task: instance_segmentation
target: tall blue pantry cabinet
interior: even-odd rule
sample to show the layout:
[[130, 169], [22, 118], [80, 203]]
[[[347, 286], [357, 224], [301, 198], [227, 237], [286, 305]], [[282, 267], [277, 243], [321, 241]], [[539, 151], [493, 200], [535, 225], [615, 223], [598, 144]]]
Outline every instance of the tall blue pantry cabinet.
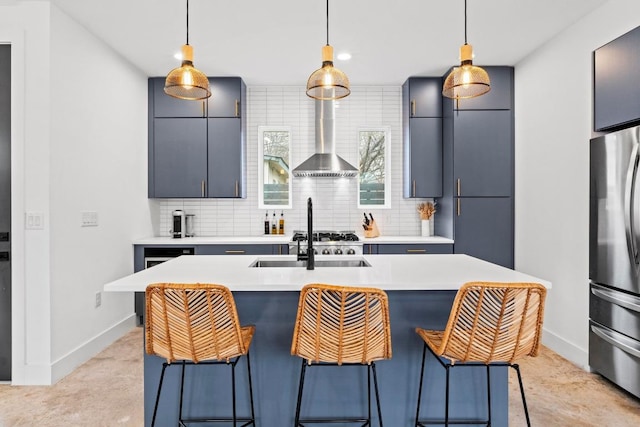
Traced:
[[[514, 71], [512, 67], [500, 66], [485, 67], [490, 76], [492, 87], [489, 93], [473, 99], [455, 101], [441, 96], [442, 78], [424, 77], [410, 77], [403, 86], [404, 174], [404, 197], [428, 198], [435, 197], [438, 204], [438, 210], [435, 216], [435, 234], [454, 239], [454, 253], [466, 254], [511, 268], [514, 262]], [[437, 141], [436, 133], [416, 124], [427, 116], [441, 128], [441, 141]], [[431, 151], [415, 150], [415, 144], [431, 140]], [[437, 177], [414, 178], [427, 171], [432, 172], [437, 171], [442, 174]], [[430, 181], [430, 185], [414, 185], [414, 179]], [[430, 107], [414, 100], [430, 100]], [[421, 193], [420, 187], [432, 189]], [[441, 164], [436, 168], [435, 161]], [[436, 191], [439, 185], [442, 192]]]

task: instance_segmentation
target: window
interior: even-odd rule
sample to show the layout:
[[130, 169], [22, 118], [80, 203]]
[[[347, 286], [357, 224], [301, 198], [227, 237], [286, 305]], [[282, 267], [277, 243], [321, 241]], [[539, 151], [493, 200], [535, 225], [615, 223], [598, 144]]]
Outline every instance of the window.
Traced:
[[289, 127], [285, 126], [272, 127], [260, 126], [258, 132], [258, 169], [259, 209], [274, 209], [291, 208], [291, 202], [292, 186], [290, 168], [290, 161], [291, 131]]
[[367, 128], [359, 130], [358, 134], [359, 148], [358, 208], [390, 208], [390, 130], [383, 127], [381, 128]]

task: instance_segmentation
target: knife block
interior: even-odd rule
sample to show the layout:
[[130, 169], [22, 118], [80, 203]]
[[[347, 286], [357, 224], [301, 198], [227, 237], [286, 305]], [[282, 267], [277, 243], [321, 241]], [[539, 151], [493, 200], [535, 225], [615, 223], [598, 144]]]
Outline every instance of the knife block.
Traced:
[[372, 238], [380, 236], [380, 233], [377, 225], [375, 220], [374, 220], [370, 222], [368, 230], [364, 230], [364, 236], [368, 238]]

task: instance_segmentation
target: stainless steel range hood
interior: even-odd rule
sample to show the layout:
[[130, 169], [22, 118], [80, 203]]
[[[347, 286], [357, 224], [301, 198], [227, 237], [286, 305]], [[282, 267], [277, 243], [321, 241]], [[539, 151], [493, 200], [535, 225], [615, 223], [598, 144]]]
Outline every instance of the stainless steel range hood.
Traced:
[[292, 171], [294, 176], [299, 177], [356, 177], [359, 170], [350, 164], [335, 153], [335, 101], [331, 100], [315, 100], [315, 141], [316, 153], [298, 166]]

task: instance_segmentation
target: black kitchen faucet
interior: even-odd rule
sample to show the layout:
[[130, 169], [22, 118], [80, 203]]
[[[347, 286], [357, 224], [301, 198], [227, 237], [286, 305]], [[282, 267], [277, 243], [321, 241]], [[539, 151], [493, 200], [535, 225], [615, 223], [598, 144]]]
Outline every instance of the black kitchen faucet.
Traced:
[[307, 260], [306, 270], [314, 270], [315, 264], [315, 259], [313, 245], [313, 219], [312, 200], [309, 196], [307, 204], [307, 242], [308, 246], [306, 254], [302, 254], [299, 249], [300, 241], [298, 240], [297, 260], [302, 261]]

